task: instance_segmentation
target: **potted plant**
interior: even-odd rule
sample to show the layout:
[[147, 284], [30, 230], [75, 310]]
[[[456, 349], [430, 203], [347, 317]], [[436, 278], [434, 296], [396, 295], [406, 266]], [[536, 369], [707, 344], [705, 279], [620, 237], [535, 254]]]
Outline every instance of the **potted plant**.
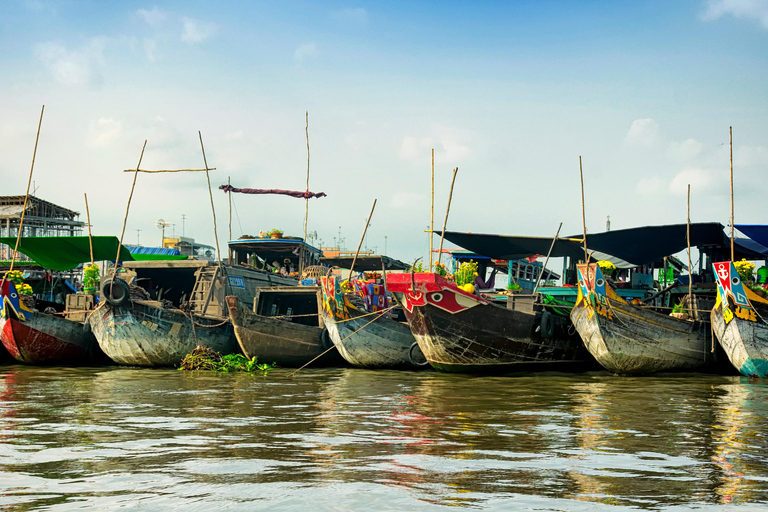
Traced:
[[274, 239], [279, 239], [283, 237], [283, 231], [279, 229], [275, 228], [273, 228], [267, 232], [268, 237]]
[[98, 265], [94, 264], [85, 267], [83, 275], [83, 292], [90, 294], [94, 294], [98, 287], [100, 280], [100, 269]]

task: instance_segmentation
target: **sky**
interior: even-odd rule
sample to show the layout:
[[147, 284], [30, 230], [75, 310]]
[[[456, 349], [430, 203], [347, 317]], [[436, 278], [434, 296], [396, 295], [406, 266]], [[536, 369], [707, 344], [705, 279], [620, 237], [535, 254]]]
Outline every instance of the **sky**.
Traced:
[[[328, 195], [309, 202], [308, 230], [313, 243], [356, 250], [374, 200], [376, 205], [363, 247], [406, 261], [428, 256], [431, 202], [431, 152], [434, 148], [434, 225], [438, 231], [444, 222], [453, 170], [458, 167], [447, 224], [449, 230], [552, 237], [562, 221], [561, 236], [583, 231], [579, 158], [582, 163], [587, 231], [603, 232], [609, 217], [611, 229], [686, 222], [687, 185], [691, 184], [690, 221], [730, 223], [729, 128], [733, 129], [733, 166], [736, 224], [766, 224], [768, 185], [768, 0], [434, 2], [250, 1], [157, 1], [7, 0], [0, 3], [0, 196], [25, 194], [41, 109], [45, 107], [32, 177], [34, 195], [85, 215], [86, 193], [94, 235], [120, 235], [134, 175], [145, 142], [142, 170], [204, 168], [201, 137], [210, 174], [219, 245], [225, 248], [230, 222], [228, 197], [217, 188], [229, 180], [234, 187], [306, 190], [308, 130], [310, 190]], [[213, 213], [205, 173], [138, 174], [126, 222], [124, 244], [160, 245], [159, 218], [170, 223], [165, 236], [182, 234], [215, 246]], [[232, 238], [280, 227], [289, 235], [303, 236], [305, 201], [284, 196], [233, 194]]]

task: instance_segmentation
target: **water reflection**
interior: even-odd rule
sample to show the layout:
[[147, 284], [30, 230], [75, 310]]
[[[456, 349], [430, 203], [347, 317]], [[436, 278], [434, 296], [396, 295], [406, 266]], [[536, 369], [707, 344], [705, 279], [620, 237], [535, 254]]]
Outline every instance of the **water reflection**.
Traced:
[[427, 509], [448, 505], [481, 508], [508, 507], [544, 509], [650, 508], [764, 504], [768, 499], [764, 476], [768, 465], [766, 437], [768, 386], [742, 378], [696, 375], [619, 378], [602, 373], [578, 375], [552, 374], [484, 378], [423, 372], [371, 371], [352, 369], [307, 370], [293, 377], [288, 371], [275, 371], [264, 377], [125, 368], [64, 369], [0, 367], [0, 506], [12, 504], [14, 509], [118, 508], [122, 506], [156, 508], [292, 508], [305, 499], [319, 509]]

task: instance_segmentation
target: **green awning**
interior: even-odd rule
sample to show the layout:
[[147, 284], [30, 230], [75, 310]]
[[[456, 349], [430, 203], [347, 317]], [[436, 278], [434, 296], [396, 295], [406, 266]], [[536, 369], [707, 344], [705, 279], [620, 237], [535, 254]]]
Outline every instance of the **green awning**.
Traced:
[[[19, 244], [19, 251], [34, 260], [46, 269], [61, 271], [71, 270], [80, 264], [91, 261], [89, 237], [85, 236], [77, 236], [73, 237], [21, 237]], [[114, 236], [93, 236], [93, 261], [113, 261], [116, 255], [119, 242], [118, 238]], [[125, 247], [120, 247], [120, 261], [133, 261], [134, 258]], [[14, 248], [16, 243], [16, 237], [0, 237], [0, 242]]]

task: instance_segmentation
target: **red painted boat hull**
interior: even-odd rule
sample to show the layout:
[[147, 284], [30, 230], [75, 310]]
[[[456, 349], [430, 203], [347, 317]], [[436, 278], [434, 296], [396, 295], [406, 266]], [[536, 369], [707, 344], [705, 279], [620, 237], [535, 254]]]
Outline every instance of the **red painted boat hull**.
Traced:
[[13, 318], [1, 319], [0, 340], [7, 351], [17, 362], [34, 365], [67, 363], [90, 364], [100, 361], [103, 356], [92, 333], [81, 324], [50, 315], [37, 313], [32, 318], [23, 322]]

